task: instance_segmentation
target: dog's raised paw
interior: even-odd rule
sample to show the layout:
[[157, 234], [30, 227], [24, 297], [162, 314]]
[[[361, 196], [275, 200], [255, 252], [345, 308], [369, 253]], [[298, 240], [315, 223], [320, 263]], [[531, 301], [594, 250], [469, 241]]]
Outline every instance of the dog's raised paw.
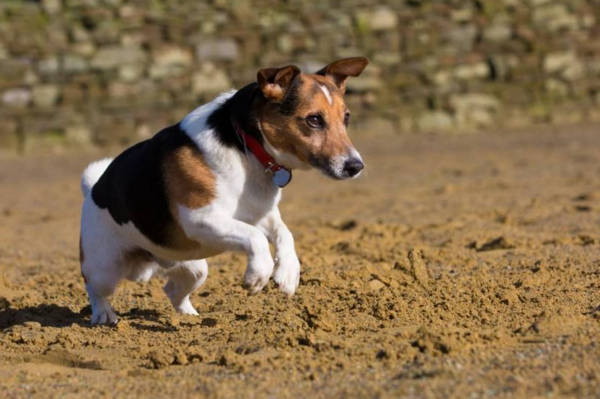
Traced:
[[260, 273], [256, 271], [252, 270], [247, 270], [244, 277], [244, 282], [243, 286], [252, 294], [256, 294], [264, 288], [268, 282], [270, 278], [270, 273]]
[[273, 272], [274, 266], [274, 262], [269, 253], [267, 252], [268, 256], [261, 256], [260, 258], [256, 257], [250, 258], [248, 264], [244, 277], [244, 287], [252, 294], [256, 294], [266, 286]]

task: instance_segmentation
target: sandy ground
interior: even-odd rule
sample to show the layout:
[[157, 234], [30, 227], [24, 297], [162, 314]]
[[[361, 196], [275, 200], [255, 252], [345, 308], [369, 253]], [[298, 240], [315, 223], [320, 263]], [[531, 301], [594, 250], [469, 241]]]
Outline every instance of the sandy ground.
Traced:
[[246, 259], [241, 254], [226, 254], [209, 260], [209, 278], [191, 298], [201, 317], [175, 315], [161, 289], [165, 280], [161, 275], [147, 284], [124, 282], [112, 302], [122, 319], [117, 327], [89, 327], [89, 310], [78, 263], [79, 174], [87, 162], [105, 154], [100, 151], [25, 158], [0, 156], [0, 397], [122, 397], [146, 394], [155, 397], [275, 398], [390, 397], [599, 397], [600, 386], [600, 126], [577, 126], [568, 128], [460, 137], [365, 135], [356, 140], [367, 161], [367, 171], [358, 181], [334, 182], [312, 172], [297, 173], [291, 186], [285, 189], [281, 212], [295, 236], [303, 270], [299, 292], [291, 299], [284, 297], [273, 285], [251, 297], [240, 286]]

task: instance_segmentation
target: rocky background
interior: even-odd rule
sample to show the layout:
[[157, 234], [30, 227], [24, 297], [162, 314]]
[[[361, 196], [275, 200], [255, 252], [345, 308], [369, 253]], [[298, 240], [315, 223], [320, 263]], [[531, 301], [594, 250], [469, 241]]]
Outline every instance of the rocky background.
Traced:
[[294, 62], [306, 70], [313, 70], [338, 57], [365, 55], [373, 62], [362, 76], [349, 82], [349, 96], [356, 130], [392, 129], [399, 132], [474, 132], [489, 128], [524, 126], [536, 123], [568, 123], [600, 119], [600, 0], [480, 0], [468, 1], [388, 0], [252, 1], [236, 0], [188, 1], [147, 0], [51, 0], [31, 1], [1, 0], [0, 11], [0, 147], [23, 150], [43, 144], [87, 143], [124, 144], [149, 136], [223, 90], [244, 85], [254, 79], [257, 68]]

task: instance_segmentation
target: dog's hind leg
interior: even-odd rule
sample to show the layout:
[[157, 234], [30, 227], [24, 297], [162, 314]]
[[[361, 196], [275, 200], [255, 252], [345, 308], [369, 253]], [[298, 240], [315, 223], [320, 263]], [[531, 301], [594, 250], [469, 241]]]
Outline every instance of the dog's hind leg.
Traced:
[[122, 279], [121, 260], [119, 256], [109, 256], [101, 258], [91, 256], [87, 256], [82, 264], [82, 272], [92, 311], [91, 324], [109, 324], [113, 325], [117, 323], [118, 317], [112, 308], [108, 299], [114, 292], [118, 282]]
[[207, 261], [203, 259], [201, 260], [193, 260], [176, 262], [170, 265], [163, 265], [168, 268], [167, 273], [169, 280], [163, 288], [177, 312], [184, 314], [198, 315], [190, 300], [189, 295], [202, 285], [206, 279], [208, 272]]
[[124, 277], [127, 270], [124, 266], [124, 253], [120, 239], [106, 222], [106, 220], [98, 209], [88, 196], [84, 202], [82, 213], [82, 220], [80, 242], [80, 250], [81, 268], [92, 311], [91, 324], [116, 324], [118, 320], [117, 316], [110, 304], [108, 298], [113, 294], [118, 283]]

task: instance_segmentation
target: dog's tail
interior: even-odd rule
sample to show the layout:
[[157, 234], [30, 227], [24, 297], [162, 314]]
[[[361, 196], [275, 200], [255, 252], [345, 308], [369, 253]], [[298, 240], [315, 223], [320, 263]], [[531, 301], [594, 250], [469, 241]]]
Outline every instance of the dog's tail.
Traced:
[[81, 179], [81, 187], [82, 193], [84, 197], [89, 193], [96, 182], [97, 182], [113, 160], [112, 158], [105, 158], [100, 160], [90, 163], [86, 168], [83, 173]]

